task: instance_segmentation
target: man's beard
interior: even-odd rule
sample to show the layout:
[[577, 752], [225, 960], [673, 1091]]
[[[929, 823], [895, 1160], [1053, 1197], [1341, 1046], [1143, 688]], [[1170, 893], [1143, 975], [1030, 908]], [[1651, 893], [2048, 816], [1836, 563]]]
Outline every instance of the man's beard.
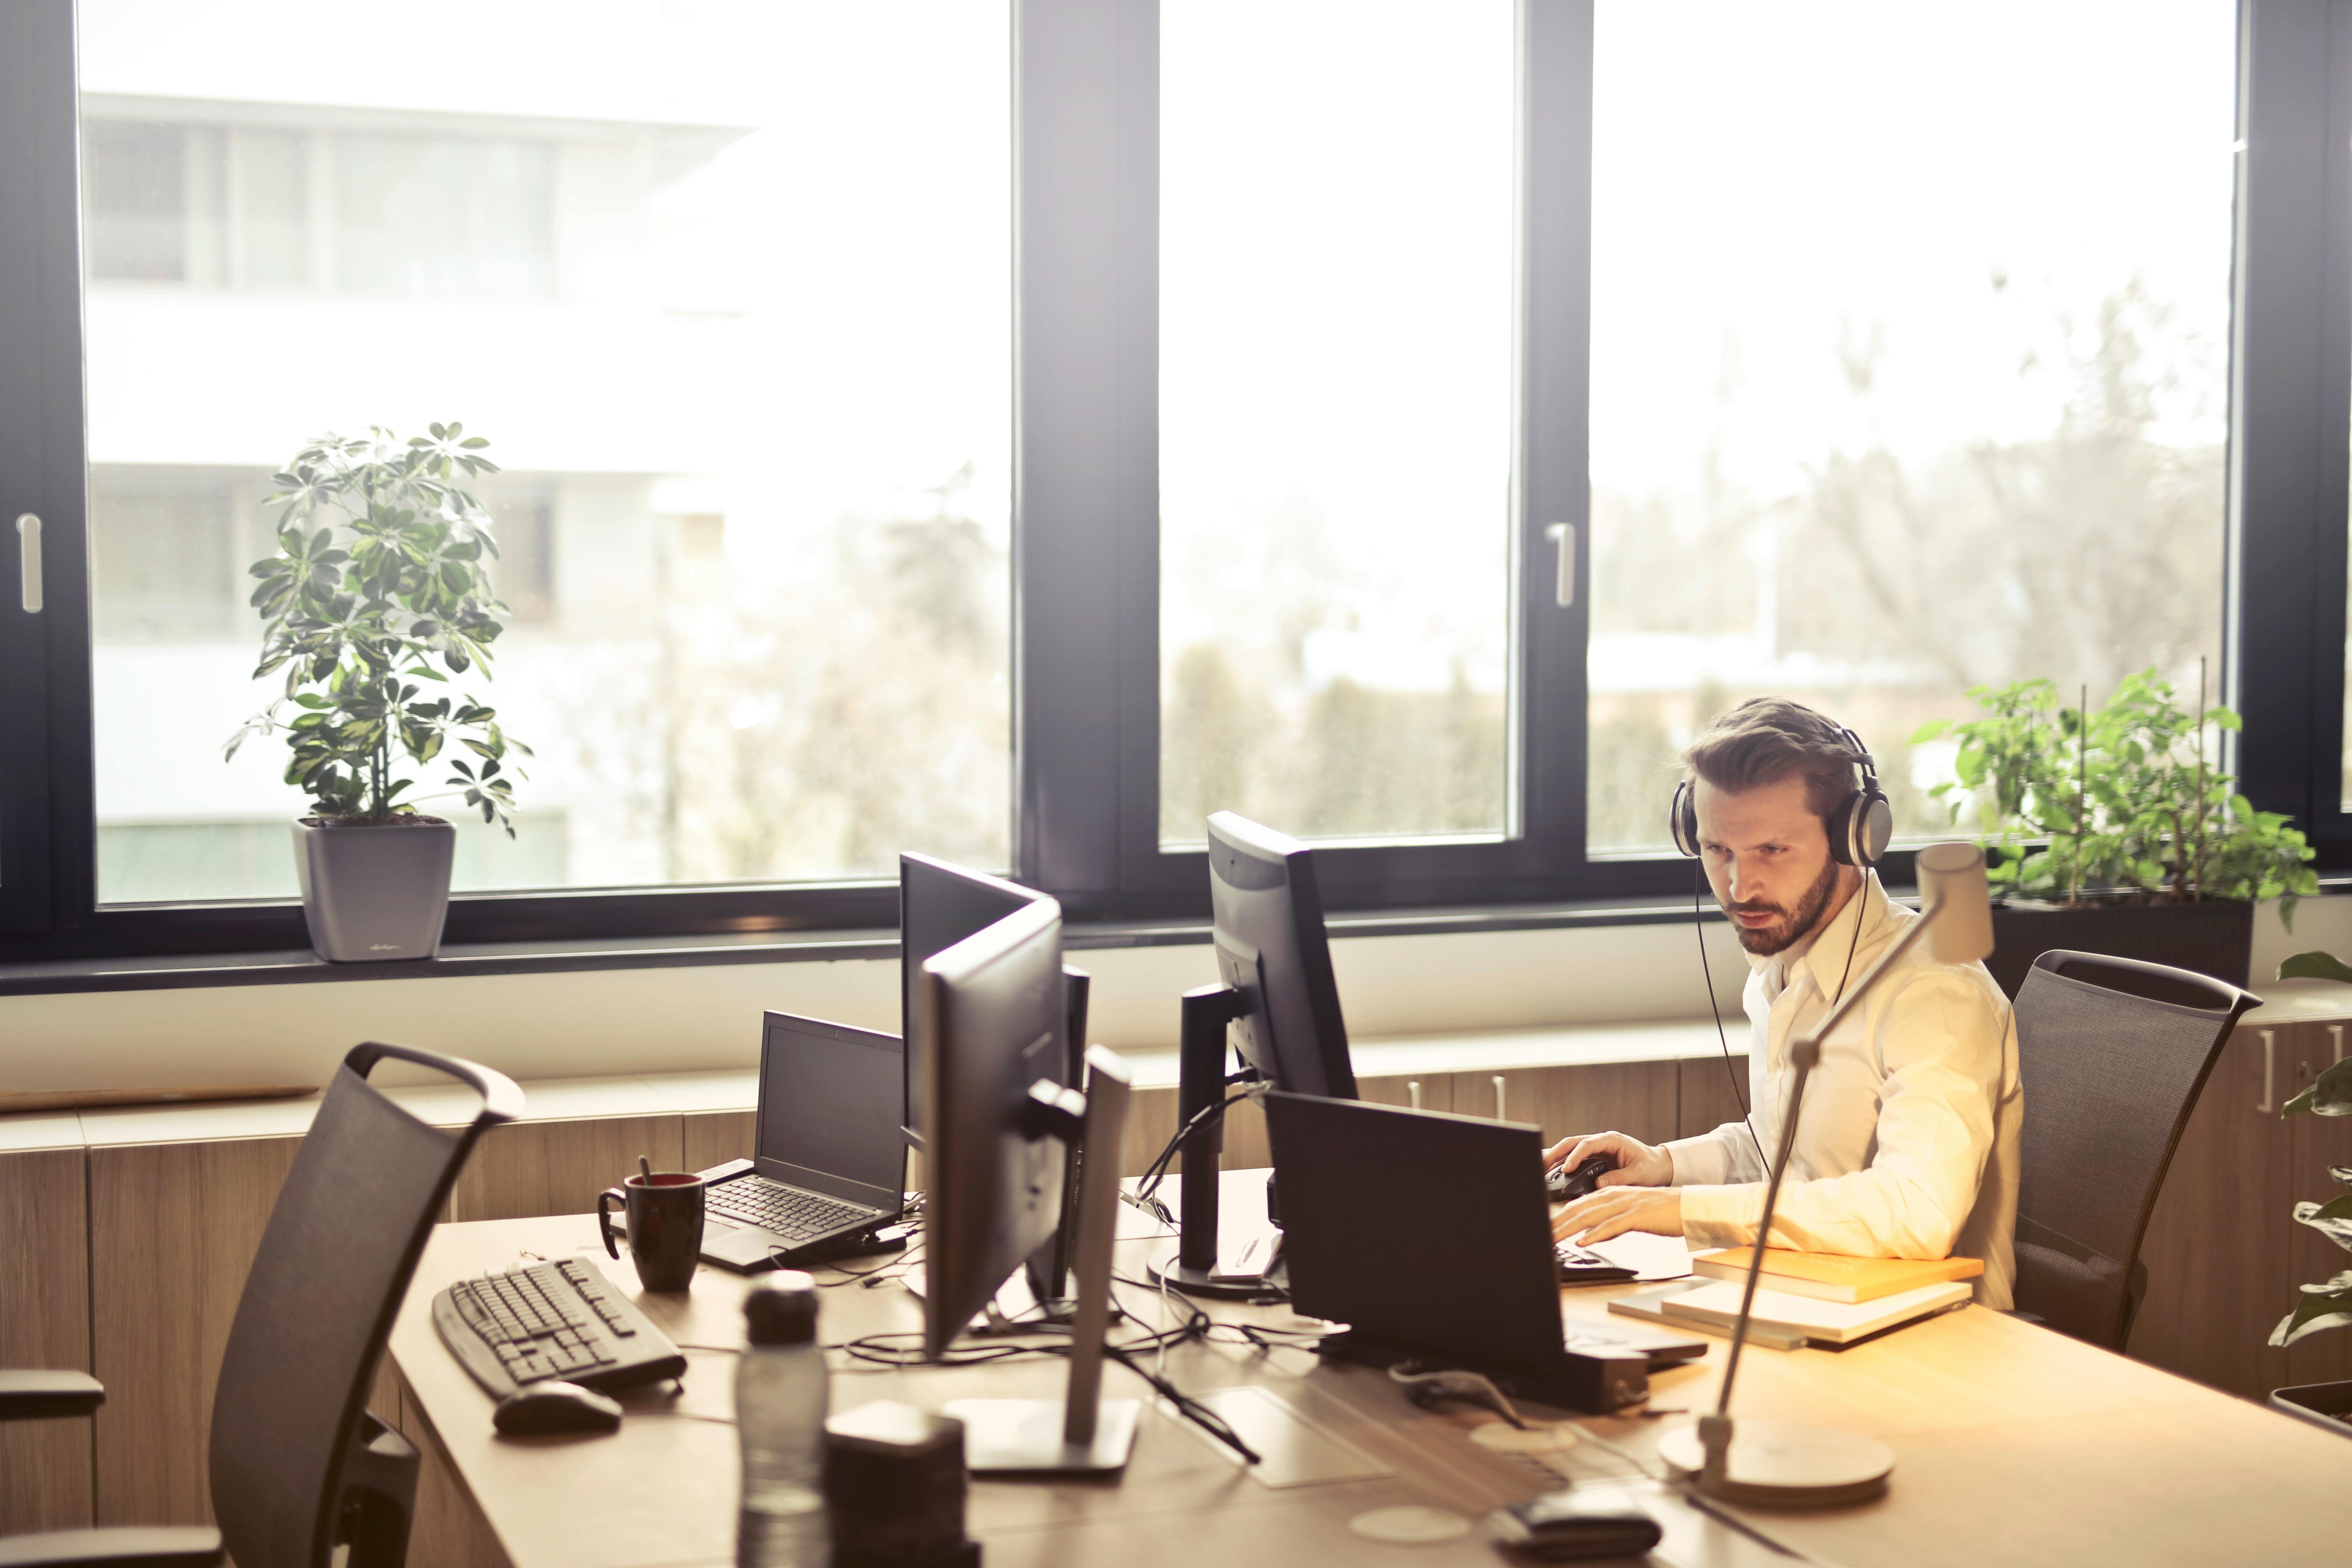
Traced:
[[1768, 957], [1780, 952], [1814, 929], [1837, 890], [1841, 868], [1835, 858], [1829, 858], [1820, 877], [1805, 890], [1792, 914], [1778, 905], [1759, 901], [1747, 901], [1725, 906], [1728, 914], [1775, 912], [1784, 917], [1765, 927], [1750, 929], [1733, 921], [1739, 942], [1748, 953]]

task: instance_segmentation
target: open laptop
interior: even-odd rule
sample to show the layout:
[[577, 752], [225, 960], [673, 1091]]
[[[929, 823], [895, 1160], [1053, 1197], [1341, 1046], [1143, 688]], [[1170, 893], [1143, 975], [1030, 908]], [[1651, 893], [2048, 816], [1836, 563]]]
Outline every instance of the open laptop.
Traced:
[[1276, 1093], [1265, 1100], [1281, 1205], [1291, 1302], [1297, 1312], [1349, 1325], [1319, 1346], [1322, 1354], [1390, 1364], [1407, 1360], [1481, 1372], [1515, 1393], [1564, 1407], [1604, 1411], [1644, 1397], [1647, 1373], [1706, 1353], [1704, 1336], [1563, 1323], [1553, 1244], [1541, 1175], [1542, 1135], [1531, 1126], [1356, 1101]]
[[702, 1173], [709, 1183], [702, 1260], [741, 1271], [800, 1265], [870, 1248], [874, 1232], [898, 1222], [903, 1206], [904, 1143], [900, 1135], [903, 1043], [895, 1036], [772, 1011], [765, 1014], [753, 1155]]

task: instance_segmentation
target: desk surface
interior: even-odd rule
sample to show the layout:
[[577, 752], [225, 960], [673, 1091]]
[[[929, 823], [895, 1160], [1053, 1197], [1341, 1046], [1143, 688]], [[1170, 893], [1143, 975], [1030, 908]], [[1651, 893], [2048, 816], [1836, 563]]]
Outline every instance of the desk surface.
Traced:
[[[2337, 1561], [2344, 1544], [2329, 1490], [2352, 1464], [2347, 1440], [2042, 1329], [1972, 1307], [1843, 1352], [1750, 1350], [1735, 1413], [1811, 1420], [1877, 1436], [1899, 1455], [1888, 1497], [1853, 1510], [1738, 1516], [1780, 1544], [1833, 1564], [2215, 1563]], [[730, 1350], [741, 1342], [741, 1278], [704, 1268], [689, 1294], [640, 1296], [628, 1263], [607, 1264], [588, 1215], [444, 1226], [434, 1234], [391, 1342], [420, 1415], [518, 1568], [674, 1568], [732, 1563], [736, 1474]], [[1392, 1479], [1268, 1489], [1183, 1422], [1147, 1410], [1130, 1468], [1112, 1482], [974, 1481], [968, 1519], [992, 1568], [1115, 1562], [1127, 1568], [1156, 1564], [1350, 1563], [1497, 1563], [1482, 1521], [1468, 1538], [1441, 1546], [1373, 1546], [1347, 1529], [1356, 1513], [1404, 1502], [1444, 1506], [1471, 1517], [1572, 1481], [1633, 1485], [1670, 1531], [1654, 1561], [1714, 1568], [1786, 1561], [1640, 1479], [1664, 1420], [1580, 1419], [1586, 1439], [1541, 1459], [1489, 1452], [1469, 1437], [1486, 1412], [1418, 1410], [1376, 1371], [1318, 1365], [1311, 1354], [1211, 1342], [1171, 1352], [1165, 1374], [1187, 1392], [1258, 1384], [1394, 1468]], [[688, 1353], [682, 1395], [635, 1395], [620, 1434], [589, 1438], [499, 1439], [488, 1425], [492, 1401], [457, 1366], [430, 1325], [429, 1298], [454, 1279], [531, 1259], [591, 1255]], [[931, 1406], [965, 1396], [1060, 1397], [1064, 1363], [1024, 1360], [982, 1368], [868, 1366], [833, 1352], [835, 1410], [888, 1397]], [[918, 1326], [917, 1306], [903, 1289], [844, 1282], [824, 1292], [824, 1342]], [[1654, 1408], [1693, 1411], [1711, 1402], [1725, 1349], [1717, 1343], [1704, 1361], [1653, 1379]], [[1139, 1280], [1158, 1243], [1145, 1216], [1123, 1209], [1119, 1272]], [[1604, 1318], [1610, 1287], [1562, 1292], [1568, 1315]], [[1220, 1321], [1300, 1325], [1283, 1309], [1218, 1305]], [[1121, 1302], [1148, 1323], [1162, 1310], [1153, 1291], [1119, 1286]], [[1147, 1397], [1139, 1379], [1110, 1366], [1106, 1393]]]

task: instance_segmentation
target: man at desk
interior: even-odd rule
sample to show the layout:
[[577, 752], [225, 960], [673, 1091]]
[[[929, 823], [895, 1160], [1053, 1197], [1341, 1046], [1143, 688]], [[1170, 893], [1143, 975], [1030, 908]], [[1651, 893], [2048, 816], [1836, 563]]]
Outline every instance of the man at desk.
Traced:
[[[1685, 781], [1675, 802], [1683, 848], [1700, 854], [1716, 899], [1730, 918], [1751, 966], [1743, 1003], [1750, 1020], [1748, 1119], [1656, 1148], [1614, 1131], [1564, 1140], [1547, 1152], [1547, 1164], [1575, 1167], [1604, 1152], [1617, 1161], [1595, 1191], [1560, 1211], [1554, 1234], [1588, 1244], [1633, 1230], [1684, 1236], [1695, 1248], [1753, 1242], [1769, 1172], [1766, 1151], [1777, 1148], [1792, 1076], [1786, 1047], [1792, 1032], [1817, 1024], [1917, 914], [1891, 901], [1868, 866], [1885, 836], [1853, 829], [1854, 819], [1885, 810], [1869, 759], [1853, 733], [1794, 700], [1754, 699], [1718, 719], [1685, 752]], [[1772, 1245], [1857, 1256], [1931, 1258], [1957, 1254], [1984, 1260], [1975, 1300], [2000, 1310], [2011, 1306], [2021, 1107], [2016, 1034], [2009, 1005], [1981, 963], [1939, 965], [1924, 944], [1822, 1046], [1774, 1218]]]

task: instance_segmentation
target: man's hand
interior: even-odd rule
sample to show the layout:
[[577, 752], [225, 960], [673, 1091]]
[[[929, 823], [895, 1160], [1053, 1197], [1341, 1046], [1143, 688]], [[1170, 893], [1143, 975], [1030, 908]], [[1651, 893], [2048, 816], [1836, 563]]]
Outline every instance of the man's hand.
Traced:
[[1552, 1221], [1555, 1240], [1571, 1240], [1589, 1245], [1634, 1230], [1677, 1237], [1684, 1233], [1680, 1192], [1669, 1188], [1622, 1186], [1595, 1192], [1563, 1207]]
[[1615, 1162], [1615, 1169], [1600, 1176], [1598, 1185], [1604, 1189], [1619, 1185], [1667, 1186], [1673, 1180], [1672, 1154], [1619, 1132], [1610, 1131], [1566, 1138], [1545, 1152], [1546, 1172], [1563, 1166], [1572, 1172], [1595, 1155], [1607, 1154]]

